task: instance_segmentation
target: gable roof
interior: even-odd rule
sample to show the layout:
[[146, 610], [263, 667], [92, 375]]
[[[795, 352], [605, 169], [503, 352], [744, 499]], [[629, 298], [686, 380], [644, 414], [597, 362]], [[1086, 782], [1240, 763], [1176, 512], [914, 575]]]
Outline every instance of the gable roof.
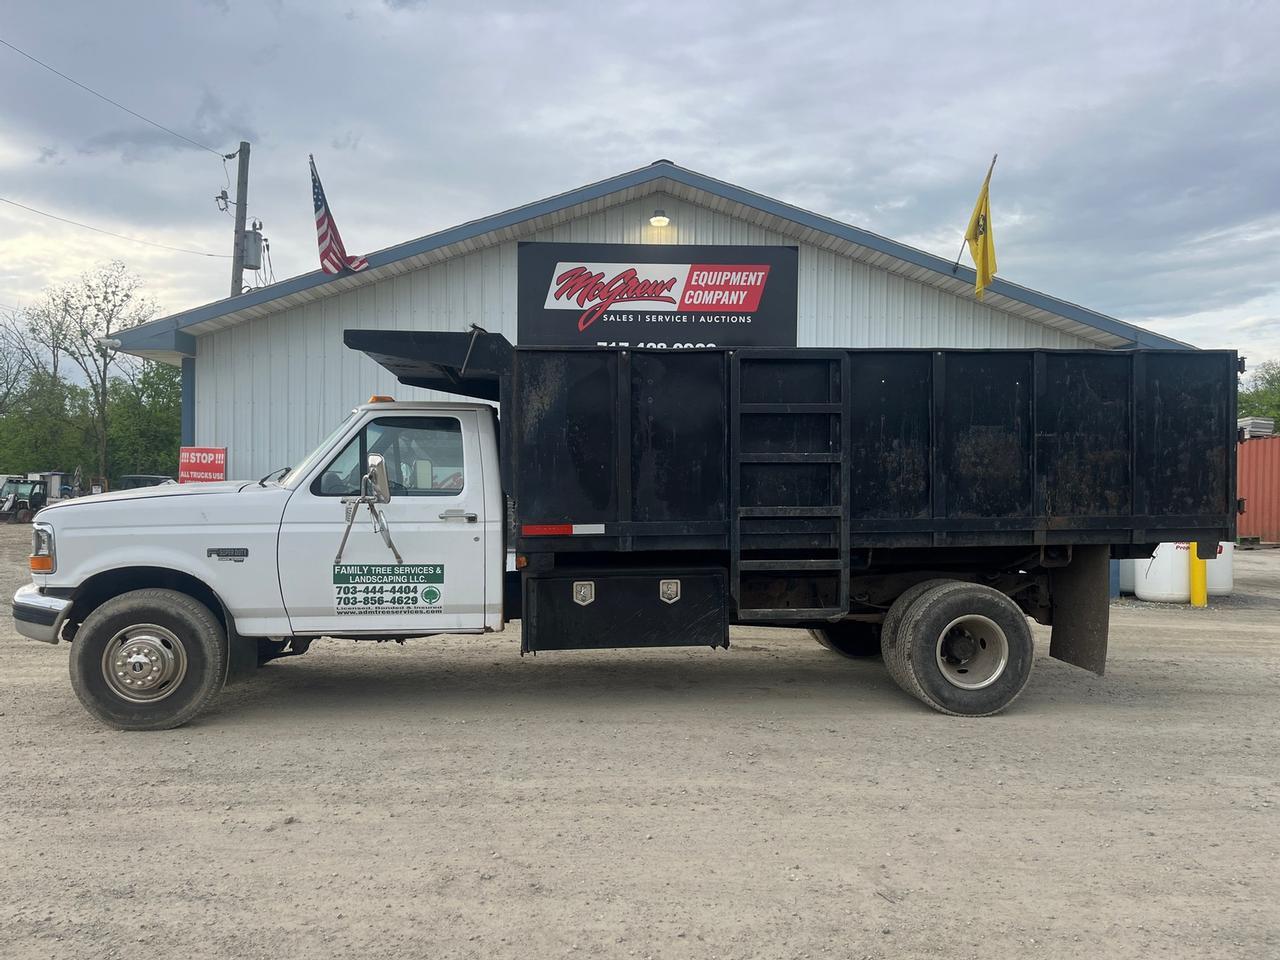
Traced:
[[[654, 193], [664, 193], [695, 203], [959, 296], [973, 296], [974, 271], [918, 249], [674, 164], [668, 160], [659, 161], [605, 180], [368, 254], [369, 267], [361, 272], [331, 275], [318, 270], [149, 322], [118, 334], [123, 352], [172, 362], [195, 353], [196, 336], [375, 282], [469, 252], [527, 236], [557, 224]], [[986, 291], [984, 305], [1070, 333], [1106, 347], [1190, 348], [1188, 344], [997, 277]]]

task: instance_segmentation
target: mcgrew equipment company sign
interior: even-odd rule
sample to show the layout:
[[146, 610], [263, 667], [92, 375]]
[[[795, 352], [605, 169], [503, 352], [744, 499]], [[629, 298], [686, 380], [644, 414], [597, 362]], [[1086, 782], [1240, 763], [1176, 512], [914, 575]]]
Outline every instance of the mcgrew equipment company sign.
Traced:
[[518, 274], [518, 342], [523, 345], [617, 346], [683, 348], [707, 346], [795, 346], [796, 338], [798, 248], [785, 246], [733, 246], [551, 243], [525, 242], [519, 245]]

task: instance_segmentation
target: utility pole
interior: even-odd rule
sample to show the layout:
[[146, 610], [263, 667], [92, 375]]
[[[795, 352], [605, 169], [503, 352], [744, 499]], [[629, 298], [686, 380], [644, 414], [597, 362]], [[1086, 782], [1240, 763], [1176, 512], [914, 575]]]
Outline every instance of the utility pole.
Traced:
[[244, 242], [246, 227], [248, 180], [250, 145], [248, 141], [241, 141], [237, 152], [238, 160], [235, 206], [235, 228], [232, 261], [231, 296], [238, 296], [243, 290]]

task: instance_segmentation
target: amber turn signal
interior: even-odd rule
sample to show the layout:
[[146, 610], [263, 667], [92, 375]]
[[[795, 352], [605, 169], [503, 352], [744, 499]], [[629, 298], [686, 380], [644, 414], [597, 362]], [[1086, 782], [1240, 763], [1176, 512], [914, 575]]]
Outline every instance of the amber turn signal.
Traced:
[[53, 557], [48, 555], [34, 556], [29, 556], [29, 562], [30, 570], [35, 573], [49, 573], [53, 571]]

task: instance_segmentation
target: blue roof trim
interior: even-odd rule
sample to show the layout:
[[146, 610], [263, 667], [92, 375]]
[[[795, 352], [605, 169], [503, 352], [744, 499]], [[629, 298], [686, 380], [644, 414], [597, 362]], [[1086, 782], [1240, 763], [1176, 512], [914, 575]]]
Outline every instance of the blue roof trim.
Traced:
[[[580, 188], [397, 245], [366, 255], [371, 269], [384, 266], [515, 225], [657, 180], [667, 179], [840, 238], [937, 273], [972, 283], [975, 275], [971, 268], [961, 267], [953, 274], [951, 262], [867, 231], [678, 166], [665, 159], [653, 164]], [[117, 335], [126, 350], [172, 349], [187, 354], [186, 348], [153, 346], [165, 332], [179, 333], [186, 327], [322, 286], [340, 277], [316, 271], [150, 322]], [[998, 278], [987, 289], [994, 293], [1146, 347], [1183, 349], [1190, 345]], [[194, 341], [189, 352], [194, 356]]]
[[[147, 351], [175, 353], [188, 357], [195, 357], [197, 348], [197, 337], [183, 331], [170, 328], [160, 329], [152, 328], [150, 323], [124, 331], [117, 332], [117, 337], [125, 349], [132, 351]], [[153, 323], [164, 323], [164, 319]]]

